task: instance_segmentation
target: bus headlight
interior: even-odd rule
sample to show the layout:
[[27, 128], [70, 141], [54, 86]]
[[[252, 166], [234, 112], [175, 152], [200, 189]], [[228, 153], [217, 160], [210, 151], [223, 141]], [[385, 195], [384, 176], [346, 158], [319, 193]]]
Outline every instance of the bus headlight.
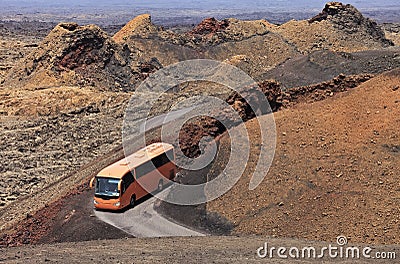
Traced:
[[99, 201], [98, 203], [95, 199], [94, 202], [95, 205], [99, 204]]
[[114, 204], [114, 206], [119, 207], [120, 206], [120, 202], [118, 202]]

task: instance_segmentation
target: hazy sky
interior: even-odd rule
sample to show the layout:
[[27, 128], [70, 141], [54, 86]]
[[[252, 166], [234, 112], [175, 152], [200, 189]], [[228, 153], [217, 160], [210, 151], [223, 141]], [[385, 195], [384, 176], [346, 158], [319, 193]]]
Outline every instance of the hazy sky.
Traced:
[[[318, 14], [329, 0], [253, 0], [247, 1], [239, 0], [140, 0], [27, 0], [0, 0], [0, 20], [34, 20], [58, 22], [63, 21], [74, 21], [80, 23], [95, 23], [118, 24], [125, 23], [137, 15], [150, 12], [155, 22], [174, 24], [179, 19], [179, 23], [191, 24], [200, 22], [204, 17], [215, 17], [220, 19], [228, 17], [236, 17], [244, 19], [257, 19], [264, 18], [279, 23], [292, 19], [305, 19], [314, 14]], [[385, 15], [385, 21], [400, 21], [396, 13], [400, 13], [400, 0], [348, 0], [343, 2], [353, 5], [362, 12], [382, 10]], [[286, 13], [284, 17], [278, 14]], [[272, 14], [277, 14], [275, 18]]]
[[[118, 8], [131, 7], [143, 9], [148, 8], [172, 9], [176, 8], [193, 9], [204, 9], [208, 10], [217, 9], [231, 9], [254, 10], [261, 10], [314, 9], [321, 9], [328, 0], [253, 0], [249, 1], [237, 0], [205, 0], [201, 1], [191, 0], [144, 0], [142, 1], [134, 0], [50, 0], [0, 0], [0, 6], [3, 8], [16, 8], [20, 7], [23, 9], [27, 7], [56, 7], [60, 8], [69, 7], [111, 7]], [[378, 8], [388, 8], [392, 6], [400, 6], [399, 0], [349, 0], [343, 2], [352, 4], [361, 9]]]

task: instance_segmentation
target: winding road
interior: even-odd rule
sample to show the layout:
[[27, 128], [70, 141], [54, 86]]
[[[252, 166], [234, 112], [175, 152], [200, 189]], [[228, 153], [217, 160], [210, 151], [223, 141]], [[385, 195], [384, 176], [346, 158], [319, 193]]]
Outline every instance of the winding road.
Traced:
[[[136, 237], [162, 237], [185, 236], [206, 236], [204, 234], [179, 225], [166, 219], [155, 211], [154, 208], [155, 197], [152, 197], [136, 205], [135, 207], [120, 213], [100, 211], [95, 211], [95, 215], [101, 220], [121, 230]], [[168, 187], [160, 194], [164, 195], [168, 194]]]
[[[206, 235], [193, 230], [192, 230], [170, 221], [159, 214], [154, 210], [155, 197], [152, 197], [136, 205], [135, 207], [123, 212], [119, 213], [100, 211], [95, 211], [95, 215], [101, 220], [123, 231], [136, 237], [160, 237], [183, 236], [202, 236]], [[178, 110], [168, 112], [170, 113], [160, 115], [152, 118], [140, 125], [140, 132], [143, 133], [152, 129], [159, 127], [183, 117], [186, 114], [194, 109], [194, 107], [189, 107]], [[167, 188], [157, 195], [164, 196], [168, 195], [169, 189], [170, 188]]]

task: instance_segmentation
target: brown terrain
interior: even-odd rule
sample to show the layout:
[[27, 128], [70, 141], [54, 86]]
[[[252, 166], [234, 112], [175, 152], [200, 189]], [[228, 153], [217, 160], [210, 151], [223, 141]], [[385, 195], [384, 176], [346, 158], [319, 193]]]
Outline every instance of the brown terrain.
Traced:
[[[265, 242], [265, 238], [256, 236], [230, 237], [223, 236], [217, 238], [213, 237], [191, 238], [176, 238], [138, 239], [134, 238], [115, 240], [102, 240], [86, 242], [71, 242], [59, 244], [29, 246], [9, 248], [1, 255], [0, 260], [9, 263], [121, 263], [144, 263], [149, 264], [157, 262], [162, 263], [204, 263], [209, 261], [215, 263], [233, 263], [237, 264], [244, 263], [294, 263], [293, 259], [259, 259], [256, 254], [256, 249], [262, 246]], [[304, 245], [313, 246], [319, 248], [327, 245], [324, 243], [307, 241], [303, 240], [297, 241], [269, 238], [268, 241], [271, 245], [302, 248]], [[372, 259], [368, 260], [364, 259], [327, 259], [294, 260], [300, 263], [339, 263], [351, 264], [352, 263], [376, 263], [377, 259]], [[372, 247], [383, 252], [392, 252], [396, 247]], [[395, 263], [396, 260], [379, 260], [379, 263]]]
[[[255, 251], [267, 237], [278, 243], [306, 243], [302, 240], [333, 241], [340, 234], [348, 236], [350, 242], [392, 245], [400, 243], [399, 180], [399, 132], [400, 82], [399, 27], [388, 23], [381, 27], [349, 5], [329, 3], [320, 14], [308, 20], [275, 25], [265, 20], [245, 21], [234, 19], [217, 20], [209, 17], [189, 31], [170, 30], [153, 24], [149, 15], [142, 15], [134, 19], [117, 32], [113, 29], [104, 30], [95, 25], [81, 26], [74, 23], [48, 24], [38, 22], [39, 28], [29, 33], [30, 24], [1, 23], [0, 102], [1, 174], [3, 179], [0, 183], [0, 246], [53, 243], [49, 245], [5, 249], [0, 261], [47, 261], [57, 259], [64, 263], [83, 261], [134, 261], [151, 263], [161, 259], [167, 261], [214, 259], [218, 262], [256, 261]], [[253, 191], [248, 190], [249, 177], [244, 175], [229, 193], [207, 204], [190, 208], [160, 204], [158, 210], [174, 220], [217, 235], [246, 236], [242, 237], [143, 239], [125, 239], [129, 235], [93, 218], [88, 180], [99, 170], [124, 156], [121, 147], [121, 129], [126, 105], [139, 83], [156, 70], [179, 61], [198, 58], [216, 59], [239, 67], [258, 81], [262, 92], [267, 96], [275, 116], [278, 138], [274, 162], [261, 185]], [[253, 170], [257, 153], [257, 128], [252, 113], [241, 97], [209, 83], [191, 83], [165, 98], [159, 112], [169, 111], [171, 98], [196, 94], [215, 94], [223, 98], [237, 110], [245, 121], [253, 143], [252, 155], [245, 175]], [[199, 154], [198, 143], [203, 136], [220, 136], [226, 129], [214, 120], [205, 118], [185, 126], [181, 134], [183, 151], [188, 157]], [[208, 171], [197, 173], [184, 172], [180, 181], [190, 183], [213, 176], [226, 162], [229, 152], [229, 138], [223, 135], [220, 140], [219, 155]], [[129, 248], [135, 248], [129, 256], [105, 252], [121, 252]], [[87, 247], [90, 252], [80, 258], [82, 247]], [[215, 246], [218, 239], [227, 244], [225, 248]], [[95, 239], [123, 239], [104, 242]], [[193, 258], [186, 252], [196, 252]]]
[[[275, 114], [278, 136], [275, 158], [271, 168], [261, 185], [254, 191], [248, 191], [249, 177], [243, 176], [233, 189], [225, 195], [207, 204], [207, 209], [212, 212], [216, 212], [226, 218], [234, 225], [232, 234], [255, 234], [279, 237], [306, 238], [312, 240], [322, 240], [345, 233], [353, 242], [379, 244], [399, 244], [400, 213], [398, 203], [400, 193], [398, 172], [400, 168], [399, 149], [399, 131], [400, 119], [396, 116], [400, 111], [400, 71], [396, 70], [367, 81], [355, 89], [341, 94], [336, 97], [313, 103], [302, 103]], [[255, 145], [245, 175], [251, 175], [257, 160], [258, 151]], [[256, 131], [257, 123], [250, 120], [246, 127], [250, 131]], [[221, 139], [221, 148], [226, 149], [225, 144], [229, 144], [229, 140]], [[249, 135], [255, 137], [251, 142], [258, 142], [256, 133]]]

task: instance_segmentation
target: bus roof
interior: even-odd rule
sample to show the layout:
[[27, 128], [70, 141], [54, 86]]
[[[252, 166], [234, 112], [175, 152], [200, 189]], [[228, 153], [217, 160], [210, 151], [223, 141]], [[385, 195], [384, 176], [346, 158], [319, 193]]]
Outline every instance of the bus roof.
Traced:
[[131, 168], [135, 168], [144, 163], [159, 155], [164, 153], [174, 148], [172, 145], [167, 143], [154, 143], [141, 149], [127, 157], [122, 159], [107, 167], [100, 171], [97, 176], [103, 177], [118, 178], [122, 178], [125, 174], [129, 172]]

